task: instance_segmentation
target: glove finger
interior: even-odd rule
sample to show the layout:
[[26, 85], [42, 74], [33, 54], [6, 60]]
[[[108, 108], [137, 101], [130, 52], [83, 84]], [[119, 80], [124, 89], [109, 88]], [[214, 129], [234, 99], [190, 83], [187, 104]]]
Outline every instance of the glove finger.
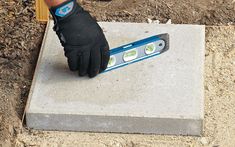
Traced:
[[100, 72], [104, 71], [107, 67], [110, 57], [109, 45], [108, 44], [106, 40], [105, 39], [105, 44], [101, 46], [101, 65]]
[[90, 56], [90, 60], [89, 73], [88, 73], [90, 78], [93, 78], [94, 77], [99, 73], [101, 61], [101, 56], [100, 49], [96, 47], [97, 48], [94, 48], [91, 52]]
[[78, 58], [79, 58], [77, 54], [71, 52], [71, 53], [66, 55], [68, 60], [67, 59], [69, 68], [71, 71], [75, 71], [78, 70]]
[[90, 53], [89, 52], [86, 52], [82, 53], [82, 54], [79, 59], [79, 76], [85, 76], [87, 74], [89, 65]]

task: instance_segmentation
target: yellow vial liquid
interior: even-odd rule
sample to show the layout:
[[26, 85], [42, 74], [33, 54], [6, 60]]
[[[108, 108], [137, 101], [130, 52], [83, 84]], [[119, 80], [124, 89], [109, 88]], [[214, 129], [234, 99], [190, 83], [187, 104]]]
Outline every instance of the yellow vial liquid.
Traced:
[[131, 49], [133, 50], [126, 51], [124, 54], [123, 58], [125, 62], [127, 62], [137, 58], [138, 54], [137, 50], [135, 49]]
[[154, 43], [151, 43], [147, 44], [147, 45], [145, 49], [145, 53], [148, 55], [154, 53], [156, 49], [156, 47]]
[[108, 63], [108, 67], [111, 67], [115, 65], [116, 63], [116, 57], [114, 56], [110, 56], [110, 59]]

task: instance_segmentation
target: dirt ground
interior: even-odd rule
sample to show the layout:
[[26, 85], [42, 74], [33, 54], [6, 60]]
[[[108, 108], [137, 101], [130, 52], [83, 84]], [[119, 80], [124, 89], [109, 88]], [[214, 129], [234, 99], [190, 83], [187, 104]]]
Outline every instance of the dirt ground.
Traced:
[[171, 19], [172, 23], [203, 24], [208, 25], [206, 29], [206, 45], [205, 78], [205, 112], [204, 133], [202, 137], [189, 137], [149, 135], [90, 133], [58, 132], [45, 132], [30, 130], [22, 126], [21, 120], [30, 87], [37, 58], [45, 27], [45, 25], [39, 23], [35, 20], [34, 1], [30, 0], [25, 0], [21, 1], [15, 0], [0, 0], [0, 146], [67, 146], [115, 146], [119, 147], [126, 146], [221, 146], [235, 146], [235, 25], [235, 0], [180, 0], [176, 1], [170, 0], [147, 0], [143, 1], [139, 0], [92, 1], [86, 0], [81, 1], [82, 4], [98, 21], [147, 22], [147, 18], [154, 20], [159, 20], [162, 24]]

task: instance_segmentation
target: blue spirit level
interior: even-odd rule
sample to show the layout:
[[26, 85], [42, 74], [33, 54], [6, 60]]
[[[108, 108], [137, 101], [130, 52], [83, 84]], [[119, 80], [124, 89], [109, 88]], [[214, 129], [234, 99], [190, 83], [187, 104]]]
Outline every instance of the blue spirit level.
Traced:
[[169, 49], [169, 35], [167, 34], [160, 34], [162, 35], [158, 35], [154, 36], [141, 40], [125, 45], [115, 48], [110, 50], [110, 58], [107, 69], [103, 72], [105, 72], [119, 68], [127, 65], [133, 63], [161, 54]]

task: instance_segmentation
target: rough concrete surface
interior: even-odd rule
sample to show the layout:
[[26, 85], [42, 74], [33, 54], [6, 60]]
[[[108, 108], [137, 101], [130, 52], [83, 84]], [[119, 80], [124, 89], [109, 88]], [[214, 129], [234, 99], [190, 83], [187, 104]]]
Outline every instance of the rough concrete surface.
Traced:
[[205, 31], [204, 26], [194, 25], [162, 25], [152, 24], [120, 23], [101, 23], [109, 43], [111, 47], [116, 47], [123, 44], [161, 33], [169, 33], [170, 39], [170, 49], [165, 53], [157, 57], [130, 65], [120, 69], [102, 74], [97, 77], [92, 79], [84, 78], [79, 78], [76, 73], [72, 73], [68, 71], [65, 57], [63, 55], [63, 50], [55, 34], [52, 30], [53, 22], [49, 24], [49, 31], [45, 39], [36, 71], [34, 81], [26, 111], [26, 122], [28, 127], [36, 129], [51, 130], [93, 131], [98, 132], [146, 133], [194, 135], [200, 135], [202, 131], [203, 109], [204, 102], [203, 93], [203, 76]]
[[150, 147], [154, 146], [169, 147], [197, 147], [201, 146], [214, 147], [234, 147], [235, 141], [235, 100], [235, 65], [235, 33], [235, 26], [223, 26], [219, 27], [206, 27], [206, 43], [205, 74], [204, 72], [205, 81], [204, 85], [205, 89], [205, 118], [203, 135], [200, 137], [180, 136], [152, 135], [121, 134], [99, 133], [89, 133], [67, 132], [54, 132], [30, 130], [23, 129], [25, 130], [17, 136], [17, 146], [66, 146], [78, 146], [114, 147]]

